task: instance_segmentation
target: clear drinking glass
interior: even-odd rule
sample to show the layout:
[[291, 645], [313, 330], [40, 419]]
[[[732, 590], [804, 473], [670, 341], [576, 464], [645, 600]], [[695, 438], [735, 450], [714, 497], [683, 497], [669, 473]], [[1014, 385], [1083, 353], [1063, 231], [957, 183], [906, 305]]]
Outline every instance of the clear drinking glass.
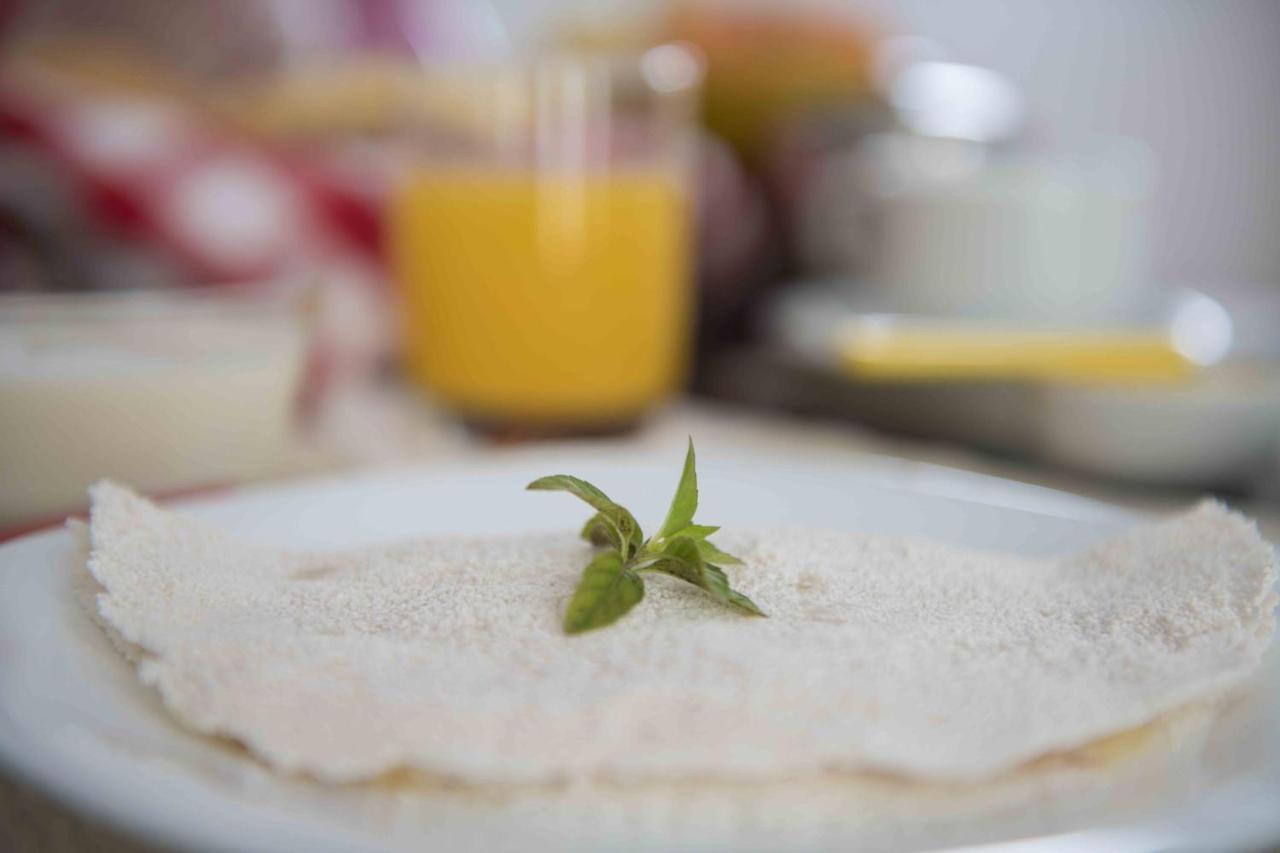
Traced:
[[548, 56], [520, 66], [431, 73], [424, 77], [415, 117], [407, 131], [409, 162], [390, 206], [389, 251], [402, 298], [406, 365], [411, 376], [471, 422], [490, 429], [558, 433], [604, 431], [627, 426], [680, 387], [688, 360], [692, 314], [690, 165], [701, 62], [688, 47], [664, 44], [634, 56]]

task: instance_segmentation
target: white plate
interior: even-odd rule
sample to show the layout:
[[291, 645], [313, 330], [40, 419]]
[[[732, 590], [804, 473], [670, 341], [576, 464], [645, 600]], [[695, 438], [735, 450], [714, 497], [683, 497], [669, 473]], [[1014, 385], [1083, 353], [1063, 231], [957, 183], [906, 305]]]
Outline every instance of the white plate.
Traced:
[[[252, 760], [215, 742], [181, 731], [79, 608], [70, 586], [78, 571], [73, 543], [64, 531], [28, 536], [0, 548], [0, 761], [14, 775], [41, 787], [68, 805], [112, 822], [153, 841], [183, 848], [245, 850], [368, 850], [398, 848], [562, 849], [587, 846], [669, 847], [673, 839], [634, 837], [625, 826], [603, 827], [597, 835], [565, 837], [545, 814], [493, 804], [468, 809], [421, 792], [329, 788], [276, 777]], [[566, 528], [577, 518], [570, 502], [524, 493], [523, 484], [544, 473], [570, 472], [592, 479], [646, 518], [660, 518], [672, 488], [682, 448], [634, 451], [598, 445], [507, 451], [441, 466], [410, 468], [252, 489], [181, 503], [184, 509], [258, 540], [296, 546], [337, 546], [440, 533], [497, 533]], [[1069, 551], [1136, 521], [1130, 513], [1063, 493], [926, 465], [829, 458], [806, 450], [764, 458], [704, 448], [700, 462], [704, 517], [714, 523], [797, 522], [847, 529], [928, 536], [959, 544], [1034, 554]], [[1251, 740], [1196, 786], [1196, 799], [1159, 819], [1100, 832], [1085, 823], [1037, 843], [1088, 849], [1105, 842], [1109, 849], [1255, 844], [1280, 837], [1280, 765], [1269, 745], [1277, 729], [1275, 681], [1267, 681], [1263, 715], [1235, 734]], [[992, 839], [1046, 831], [1032, 819], [1015, 829], [992, 829]], [[406, 797], [415, 798], [412, 822], [400, 813]], [[858, 838], [834, 839], [847, 847]]]

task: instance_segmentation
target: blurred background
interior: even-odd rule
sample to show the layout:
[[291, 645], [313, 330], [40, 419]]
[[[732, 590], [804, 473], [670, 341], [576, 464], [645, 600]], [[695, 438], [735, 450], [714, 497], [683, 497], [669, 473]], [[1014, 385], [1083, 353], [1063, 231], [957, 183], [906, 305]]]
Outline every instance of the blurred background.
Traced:
[[853, 450], [948, 462], [1040, 482], [1179, 501], [1207, 489], [1253, 502], [1275, 501], [1280, 481], [1280, 5], [1262, 0], [800, 2], [417, 0], [12, 0], [0, 3], [0, 532], [24, 529], [81, 506], [84, 485], [106, 475], [164, 494], [315, 471], [447, 457], [505, 442], [589, 436], [760, 435], [797, 447], [818, 434]]

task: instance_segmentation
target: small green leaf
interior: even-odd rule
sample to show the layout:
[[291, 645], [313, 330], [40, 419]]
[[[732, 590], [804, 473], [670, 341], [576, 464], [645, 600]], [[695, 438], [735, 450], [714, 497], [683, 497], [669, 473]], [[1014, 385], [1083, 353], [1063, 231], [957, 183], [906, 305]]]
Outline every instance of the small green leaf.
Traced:
[[638, 523], [629, 511], [613, 501], [599, 489], [585, 480], [568, 475], [551, 475], [534, 481], [527, 486], [527, 490], [556, 491], [566, 491], [594, 507], [603, 525], [607, 527], [612, 544], [629, 557], [638, 550], [643, 542], [643, 534]]
[[703, 589], [707, 588], [704, 573], [704, 564], [694, 540], [686, 537], [678, 537], [670, 541], [665, 547], [662, 553], [654, 558], [650, 568], [676, 577]]
[[684, 465], [678, 485], [666, 518], [655, 538], [660, 541], [668, 538], [691, 524], [698, 505], [698, 493], [695, 452], [692, 439], [690, 436]]
[[644, 595], [644, 581], [634, 572], [625, 566], [621, 557], [616, 552], [605, 552], [597, 556], [584, 570], [578, 586], [567, 607], [564, 620], [564, 630], [571, 635], [606, 626], [616, 621], [641, 601]]
[[687, 537], [696, 541], [700, 552], [705, 561], [726, 564], [741, 565], [742, 561], [737, 557], [720, 550], [719, 548], [708, 541], [708, 537], [721, 529], [717, 526], [690, 524], [674, 534], [671, 538], [680, 537]]
[[610, 545], [616, 545], [613, 540], [613, 530], [602, 513], [596, 513], [586, 523], [580, 533], [580, 537], [597, 547], [604, 547]]
[[675, 532], [672, 536], [685, 536], [698, 540], [703, 540], [712, 535], [720, 530], [720, 526], [692, 524], [689, 525]]
[[708, 585], [708, 591], [719, 600], [736, 608], [750, 615], [767, 616], [749, 597], [731, 588], [727, 576], [720, 567], [708, 564], [704, 570]]
[[762, 610], [746, 595], [730, 588], [728, 596], [728, 603], [749, 615], [757, 616], [767, 618], [769, 615]]
[[731, 588], [728, 578], [723, 569], [706, 561], [701, 552], [698, 541], [687, 537], [679, 537], [670, 541], [661, 555], [644, 560], [644, 569], [662, 572], [688, 582], [708, 592], [713, 598], [751, 615], [766, 616], [764, 612], [747, 596]]
[[605, 493], [585, 480], [569, 475], [548, 475], [540, 478], [528, 484], [527, 490], [567, 491], [583, 500], [598, 510], [602, 511], [617, 505]]
[[736, 565], [742, 565], [742, 560], [721, 550], [710, 542], [705, 540], [698, 540], [698, 547], [703, 560], [709, 563]]
[[683, 536], [695, 540], [704, 561], [724, 564], [741, 565], [742, 561], [738, 558], [721, 550], [707, 540], [709, 536], [719, 531], [719, 526], [691, 524], [676, 533], [672, 538]]

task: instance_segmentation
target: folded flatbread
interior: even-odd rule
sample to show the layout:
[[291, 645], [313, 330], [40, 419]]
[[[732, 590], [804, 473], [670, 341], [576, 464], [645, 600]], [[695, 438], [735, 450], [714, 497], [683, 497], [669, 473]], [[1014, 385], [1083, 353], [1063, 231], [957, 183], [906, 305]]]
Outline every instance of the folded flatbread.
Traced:
[[1274, 630], [1276, 559], [1250, 523], [1213, 502], [1132, 531], [1065, 559], [1035, 559], [966, 550], [926, 541], [795, 528], [721, 534], [724, 547], [743, 556], [747, 565], [729, 568], [733, 583], [769, 612], [768, 620], [738, 615], [681, 582], [651, 575], [646, 600], [615, 626], [567, 637], [559, 622], [590, 551], [569, 533], [496, 538], [440, 538], [334, 553], [292, 552], [249, 544], [105, 483], [93, 489], [89, 570], [103, 588], [97, 603], [103, 622], [134, 648], [141, 678], [158, 689], [174, 715], [199, 731], [233, 738], [279, 770], [348, 783], [403, 769], [474, 785], [592, 780], [623, 782], [685, 779], [772, 780], [835, 772], [875, 771], [934, 781], [973, 781], [1143, 724], [1189, 703], [1221, 696], [1253, 674]]

